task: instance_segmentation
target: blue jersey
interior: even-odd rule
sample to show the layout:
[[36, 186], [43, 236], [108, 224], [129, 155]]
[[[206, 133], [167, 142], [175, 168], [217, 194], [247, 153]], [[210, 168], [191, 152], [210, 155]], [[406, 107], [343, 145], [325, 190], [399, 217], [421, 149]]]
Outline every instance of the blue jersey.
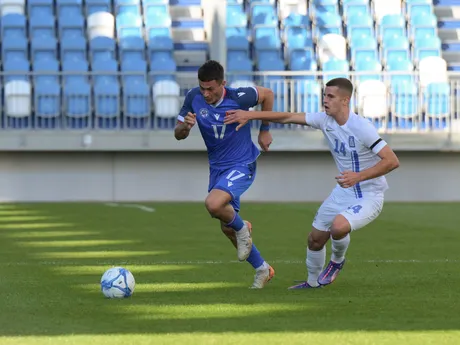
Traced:
[[238, 124], [233, 124], [225, 125], [223, 122], [227, 111], [238, 109], [246, 110], [257, 105], [258, 101], [257, 88], [249, 87], [234, 89], [226, 87], [221, 101], [214, 105], [207, 104], [198, 87], [196, 87], [188, 92], [181, 110], [178, 117], [179, 122], [183, 122], [188, 112], [195, 113], [198, 126], [207, 148], [209, 163], [211, 167], [218, 168], [224, 168], [240, 164], [245, 164], [254, 162], [260, 154], [259, 149], [252, 143], [250, 126], [244, 126], [237, 131], [235, 130]]

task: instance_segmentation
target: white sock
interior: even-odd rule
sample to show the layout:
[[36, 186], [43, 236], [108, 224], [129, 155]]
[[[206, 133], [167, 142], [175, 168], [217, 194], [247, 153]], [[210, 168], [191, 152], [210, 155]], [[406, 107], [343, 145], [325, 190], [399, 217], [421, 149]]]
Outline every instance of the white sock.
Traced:
[[262, 265], [257, 268], [256, 267], [256, 271], [263, 270], [267, 270], [269, 267], [268, 263], [267, 263], [264, 261]]
[[318, 251], [313, 251], [307, 248], [307, 254], [306, 263], [308, 274], [307, 282], [310, 286], [315, 287], [319, 285], [317, 281], [320, 274], [325, 264], [326, 258], [326, 247], [324, 247]]
[[350, 236], [348, 233], [347, 236], [339, 240], [335, 240], [331, 237], [332, 247], [332, 251], [331, 260], [335, 262], [336, 263], [340, 263], [344, 261], [346, 252], [348, 248], [350, 241]]

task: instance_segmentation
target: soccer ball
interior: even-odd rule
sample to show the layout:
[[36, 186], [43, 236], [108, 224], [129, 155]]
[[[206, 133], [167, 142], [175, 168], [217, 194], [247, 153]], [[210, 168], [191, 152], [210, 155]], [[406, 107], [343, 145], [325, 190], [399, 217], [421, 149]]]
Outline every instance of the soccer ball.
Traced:
[[102, 275], [101, 282], [101, 290], [105, 297], [110, 298], [124, 298], [129, 297], [133, 294], [135, 286], [135, 281], [134, 277], [130, 271], [124, 268], [120, 267], [114, 267], [109, 269]]

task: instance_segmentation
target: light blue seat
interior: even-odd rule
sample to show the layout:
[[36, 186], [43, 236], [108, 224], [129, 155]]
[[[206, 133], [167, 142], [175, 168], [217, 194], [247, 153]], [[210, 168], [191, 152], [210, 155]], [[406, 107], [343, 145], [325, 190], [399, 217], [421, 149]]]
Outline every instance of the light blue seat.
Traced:
[[317, 61], [315, 56], [305, 54], [301, 55], [294, 56], [297, 51], [292, 53], [293, 55], [290, 61], [290, 69], [293, 71], [309, 72], [311, 73], [301, 76], [294, 76], [293, 79], [296, 80], [314, 80], [317, 78], [313, 72], [317, 72], [318, 68]]
[[87, 17], [91, 14], [98, 12], [106, 12], [113, 13], [111, 0], [85, 0], [85, 5], [86, 17]]
[[31, 40], [42, 39], [40, 38], [50, 37], [54, 38], [56, 36], [55, 29], [55, 20], [53, 15], [47, 15], [45, 14], [41, 16], [36, 16], [30, 17], [29, 22], [29, 28], [30, 36]]
[[69, 60], [79, 60], [86, 61], [87, 57], [86, 43], [86, 39], [82, 36], [75, 36], [68, 39], [60, 40], [61, 58], [62, 61]]
[[143, 22], [141, 16], [136, 14], [128, 13], [121, 13], [116, 16], [116, 28], [118, 37], [143, 37]]
[[418, 98], [418, 91], [417, 86], [411, 83], [397, 83], [391, 86], [391, 95], [395, 120], [395, 124], [396, 128], [407, 129], [414, 127], [414, 119], [418, 117], [419, 113]]
[[287, 28], [294, 27], [299, 27], [308, 29], [311, 27], [311, 23], [309, 17], [306, 15], [295, 13], [290, 13], [289, 15], [282, 20], [282, 24], [285, 29]]
[[364, 37], [375, 37], [375, 34], [373, 26], [353, 26], [347, 29], [347, 37], [353, 46], [357, 40], [359, 40]]
[[346, 22], [347, 26], [347, 27], [360, 26], [373, 27], [374, 24], [371, 15], [368, 13], [358, 13], [347, 16]]
[[147, 83], [147, 64], [145, 60], [137, 59], [133, 59], [127, 59], [121, 62], [122, 80], [123, 84], [138, 83]]
[[278, 19], [276, 14], [275, 9], [272, 5], [254, 5], [251, 10], [251, 24], [254, 28], [260, 25], [269, 26], [277, 26], [278, 22]]
[[437, 56], [441, 57], [442, 43], [439, 37], [426, 37], [422, 39], [416, 39], [413, 46], [413, 56], [415, 60], [419, 61], [426, 57], [433, 56]]
[[166, 54], [155, 52], [155, 55], [152, 56], [150, 61], [151, 81], [153, 83], [157, 81], [166, 80], [175, 80], [175, 74], [177, 67], [175, 62], [171, 54], [166, 53]]
[[369, 2], [366, 0], [360, 0], [356, 1], [346, 1], [343, 5], [343, 15], [347, 17], [358, 14], [366, 14], [370, 13]]
[[442, 82], [436, 83], [429, 83], [425, 89], [424, 94], [424, 103], [426, 114], [428, 121], [428, 126], [433, 129], [444, 129], [446, 126], [446, 119], [451, 112], [450, 87], [448, 83]]
[[433, 12], [433, 7], [432, 0], [418, 0], [415, 2], [406, 2], [406, 11], [408, 15], [409, 18], [424, 14], [431, 13]]
[[413, 72], [414, 68], [413, 63], [408, 59], [397, 58], [395, 59], [391, 59], [386, 62], [386, 70], [390, 72], [408, 72], [408, 74], [403, 74], [399, 73], [395, 75], [390, 75], [390, 82], [392, 86], [398, 83], [414, 83], [414, 77], [411, 73]]
[[[35, 88], [34, 96], [35, 114], [38, 118], [43, 117], [46, 118], [59, 117], [61, 113], [61, 87], [60, 87], [58, 74], [59, 68], [59, 62], [55, 59], [34, 61], [33, 66], [34, 72], [39, 72], [39, 74], [34, 77], [34, 90]], [[41, 128], [53, 128], [58, 124], [54, 121], [43, 121], [39, 118], [36, 125]], [[48, 72], [50, 74], [43, 74]]]
[[163, 5], [147, 5], [149, 6], [144, 6], [144, 10], [145, 24], [146, 27], [155, 26], [171, 26], [171, 17], [169, 11], [169, 6]]
[[114, 1], [115, 9], [115, 13], [113, 13], [117, 16], [121, 14], [129, 14], [136, 15], [140, 16], [141, 12], [140, 0], [116, 0]]
[[42, 37], [42, 38], [31, 41], [31, 56], [33, 60], [48, 59], [56, 59], [58, 54], [57, 53], [57, 42], [56, 38], [52, 37]]
[[[123, 74], [123, 94], [124, 114], [126, 118], [145, 118], [149, 117], [151, 113], [150, 100], [150, 94], [146, 76], [147, 68], [145, 61], [141, 60], [127, 60], [122, 63], [121, 67]], [[127, 128], [143, 128], [146, 122], [127, 121]]]
[[229, 28], [226, 28], [226, 34], [227, 50], [238, 50], [249, 51], [249, 47], [248, 32], [245, 27], [233, 27]]
[[100, 60], [110, 60], [115, 59], [115, 43], [114, 39], [108, 37], [102, 36], [93, 38], [89, 43], [90, 49], [90, 61], [94, 62]]
[[351, 58], [353, 62], [360, 61], [358, 60], [374, 59], [374, 60], [378, 58], [377, 41], [374, 37], [365, 36], [360, 39], [356, 39], [353, 43], [351, 50]]
[[26, 17], [23, 15], [14, 13], [13, 15], [12, 13], [2, 16], [0, 23], [1, 27], [1, 32], [2, 38], [11, 37], [27, 37], [26, 26]]
[[[358, 82], [362, 82], [368, 80], [381, 80], [381, 76], [382, 66], [377, 59], [366, 58], [366, 59], [357, 60], [355, 63], [354, 68], [356, 72], [366, 72], [361, 75], [357, 75], [356, 78]], [[376, 71], [376, 74], [371, 73]]]
[[28, 11], [28, 15], [30, 18], [33, 17], [47, 16], [47, 17], [55, 15], [54, 14], [54, 1], [52, 0], [28, 0], [27, 3]]
[[335, 59], [330, 59], [323, 64], [323, 81], [326, 82], [332, 79], [337, 78], [349, 78], [349, 68], [350, 66], [348, 61], [347, 60]]
[[402, 59], [409, 59], [410, 56], [409, 51], [409, 42], [407, 37], [396, 36], [383, 42], [383, 49], [381, 49], [383, 61], [401, 58]]
[[248, 19], [246, 14], [242, 12], [227, 12], [226, 17], [226, 26], [229, 27], [246, 27], [248, 22]]
[[83, 9], [82, 0], [57, 0], [56, 3], [56, 16], [61, 19], [63, 15], [67, 18], [70, 18], [74, 16], [83, 16]]
[[300, 104], [297, 105], [301, 107], [296, 111], [301, 112], [309, 113], [319, 112], [321, 107], [321, 87], [319, 83], [312, 80], [299, 79], [294, 82], [294, 92], [299, 98]]
[[257, 52], [270, 50], [275, 51], [279, 51], [281, 47], [281, 42], [278, 29], [274, 27], [260, 27], [255, 29], [254, 43], [254, 47]]

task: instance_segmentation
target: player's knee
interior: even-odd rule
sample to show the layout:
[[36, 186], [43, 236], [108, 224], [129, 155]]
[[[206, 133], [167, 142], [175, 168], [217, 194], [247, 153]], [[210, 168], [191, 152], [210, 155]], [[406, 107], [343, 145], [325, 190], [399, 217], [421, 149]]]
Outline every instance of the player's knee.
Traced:
[[313, 231], [309, 233], [308, 238], [308, 247], [310, 250], [317, 251], [321, 250], [327, 242], [329, 235], [329, 233], [325, 232], [321, 234], [319, 234], [315, 231]]
[[205, 206], [209, 213], [213, 218], [218, 218], [224, 206], [218, 199], [210, 197], [207, 197], [205, 201]]
[[351, 230], [351, 226], [347, 219], [342, 215], [337, 215], [339, 216], [336, 216], [332, 224], [330, 231], [331, 235], [333, 239], [338, 240], [344, 238]]

